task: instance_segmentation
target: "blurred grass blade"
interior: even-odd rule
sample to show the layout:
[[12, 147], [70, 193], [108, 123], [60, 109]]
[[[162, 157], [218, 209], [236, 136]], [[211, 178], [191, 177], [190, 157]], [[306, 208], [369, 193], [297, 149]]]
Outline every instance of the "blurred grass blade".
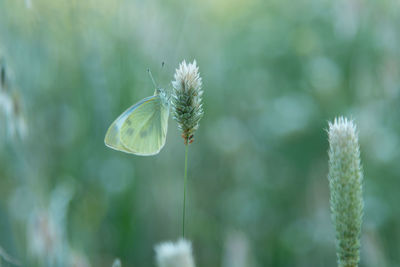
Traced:
[[[12, 257], [7, 253], [5, 251], [1, 246], [0, 249], [0, 258], [4, 259], [4, 261], [5, 261], [12, 264], [16, 266], [21, 266], [20, 262]], [[0, 262], [0, 267], [1, 265], [1, 260]]]

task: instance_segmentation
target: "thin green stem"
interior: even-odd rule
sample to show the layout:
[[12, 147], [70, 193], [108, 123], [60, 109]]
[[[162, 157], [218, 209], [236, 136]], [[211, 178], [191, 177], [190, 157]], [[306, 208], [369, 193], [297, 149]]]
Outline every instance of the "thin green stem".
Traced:
[[182, 233], [183, 239], [185, 236], [185, 219], [186, 201], [186, 196], [187, 178], [187, 173], [188, 155], [188, 149], [189, 145], [187, 143], [185, 146], [185, 163], [184, 180], [184, 190], [183, 207], [182, 225]]

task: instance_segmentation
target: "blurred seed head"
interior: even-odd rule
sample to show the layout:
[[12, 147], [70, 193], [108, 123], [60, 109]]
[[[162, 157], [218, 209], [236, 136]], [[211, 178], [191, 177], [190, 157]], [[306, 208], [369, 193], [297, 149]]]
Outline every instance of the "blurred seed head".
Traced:
[[27, 134], [27, 126], [26, 121], [24, 115], [22, 111], [23, 107], [21, 98], [18, 93], [14, 90], [10, 90], [8, 73], [6, 70], [6, 66], [4, 62], [4, 59], [0, 58], [0, 107], [5, 117], [8, 136], [12, 138], [17, 137], [21, 139], [26, 138]]
[[121, 263], [120, 258], [119, 260], [118, 258], [114, 260], [112, 267], [121, 267]]
[[[70, 248], [67, 237], [67, 215], [69, 204], [73, 196], [74, 190], [74, 185], [68, 182], [64, 182], [57, 185], [51, 192], [49, 201], [47, 206], [38, 205], [39, 195], [30, 200], [35, 204], [27, 221], [27, 238], [29, 259], [39, 263], [39, 266], [75, 266], [71, 264], [74, 260], [74, 252]], [[81, 259], [83, 264], [84, 258], [83, 253]], [[76, 265], [79, 266], [86, 266], [84, 265]]]
[[[13, 95], [10, 102], [11, 106], [10, 107], [6, 107], [7, 108], [6, 112], [7, 122], [8, 135], [12, 138], [16, 138], [17, 137], [21, 139], [25, 139], [27, 135], [27, 126], [26, 121], [24, 115], [22, 111], [22, 103], [21, 99], [18, 94], [13, 94]], [[12, 109], [8, 111], [8, 108]]]
[[6, 117], [10, 116], [11, 113], [13, 108], [12, 107], [12, 99], [11, 99], [7, 84], [6, 83], [6, 70], [5, 66], [4, 59], [0, 57], [0, 107], [4, 113]]
[[159, 244], [155, 246], [156, 258], [156, 262], [158, 267], [193, 267], [195, 266], [192, 254], [192, 249], [191, 244], [188, 240], [181, 239], [175, 243], [171, 242], [167, 242]]
[[225, 241], [224, 248], [224, 254], [222, 260], [222, 267], [247, 267], [254, 266], [250, 254], [250, 246], [248, 238], [243, 232], [235, 231], [230, 231], [227, 236]]
[[29, 251], [31, 256], [40, 260], [51, 259], [50, 261], [54, 261], [58, 245], [60, 241], [60, 231], [55, 222], [48, 212], [45, 209], [40, 211], [34, 212], [28, 223], [28, 227], [27, 231], [28, 237], [28, 245]]
[[174, 75], [175, 80], [172, 81], [173, 89], [172, 99], [173, 117], [178, 123], [178, 127], [182, 132], [182, 136], [186, 145], [194, 142], [194, 132], [199, 128], [199, 122], [203, 116], [202, 99], [202, 81], [196, 61], [194, 59], [193, 63], [187, 64], [185, 60], [180, 64]]
[[346, 118], [340, 117], [335, 119], [333, 123], [329, 123], [329, 132], [328, 130], [330, 148], [329, 151], [329, 173], [328, 177], [329, 181], [331, 195], [330, 199], [332, 218], [336, 232], [336, 241], [338, 261], [339, 267], [358, 266], [359, 261], [360, 239], [363, 212], [362, 183], [363, 177], [361, 168], [359, 147], [358, 142], [358, 136], [355, 124]]
[[9, 94], [6, 92], [2, 90], [0, 92], [0, 106], [1, 110], [4, 114], [7, 119], [11, 117], [13, 110], [13, 101]]

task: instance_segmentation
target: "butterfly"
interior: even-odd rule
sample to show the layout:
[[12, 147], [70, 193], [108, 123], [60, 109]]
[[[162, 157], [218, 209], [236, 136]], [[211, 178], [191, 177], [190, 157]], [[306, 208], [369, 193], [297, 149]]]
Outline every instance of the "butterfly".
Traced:
[[168, 126], [169, 110], [169, 98], [166, 91], [161, 88], [155, 90], [154, 95], [143, 99], [129, 108], [118, 117], [111, 125], [107, 131], [105, 138], [105, 145], [116, 150], [137, 155], [146, 156], [154, 155], [158, 154], [165, 144]]

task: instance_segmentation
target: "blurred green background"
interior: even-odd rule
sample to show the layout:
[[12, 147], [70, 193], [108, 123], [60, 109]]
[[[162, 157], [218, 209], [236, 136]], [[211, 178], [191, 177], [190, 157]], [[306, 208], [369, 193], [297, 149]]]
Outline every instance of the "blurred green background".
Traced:
[[[180, 61], [197, 59], [203, 81], [205, 114], [189, 152], [189, 176], [187, 236], [192, 242], [197, 266], [247, 267], [272, 266], [336, 266], [334, 234], [330, 218], [327, 173], [327, 122], [340, 114], [353, 118], [358, 126], [365, 178], [364, 183], [365, 211], [362, 237], [361, 266], [400, 266], [400, 211], [399, 207], [400, 167], [399, 133], [400, 129], [400, 3], [395, 0], [302, 0], [298, 1], [260, 0], [149, 1], [133, 0], [0, 0], [0, 53], [7, 67], [8, 89], [4, 94], [15, 95], [21, 112], [14, 118], [5, 109], [0, 118], [0, 247], [27, 266], [110, 266], [115, 257], [121, 258], [123, 266], [154, 266], [154, 245], [165, 240], [177, 240], [181, 233], [181, 216], [183, 189], [184, 146], [175, 122], [171, 118], [165, 147], [158, 156], [144, 157], [128, 155], [108, 149], [103, 142], [105, 132], [112, 121], [130, 105], [153, 93], [154, 89], [146, 71], [149, 67], [159, 84], [170, 90], [174, 71]], [[7, 129], [16, 126], [16, 133]], [[2, 260], [3, 266], [13, 266]]]

